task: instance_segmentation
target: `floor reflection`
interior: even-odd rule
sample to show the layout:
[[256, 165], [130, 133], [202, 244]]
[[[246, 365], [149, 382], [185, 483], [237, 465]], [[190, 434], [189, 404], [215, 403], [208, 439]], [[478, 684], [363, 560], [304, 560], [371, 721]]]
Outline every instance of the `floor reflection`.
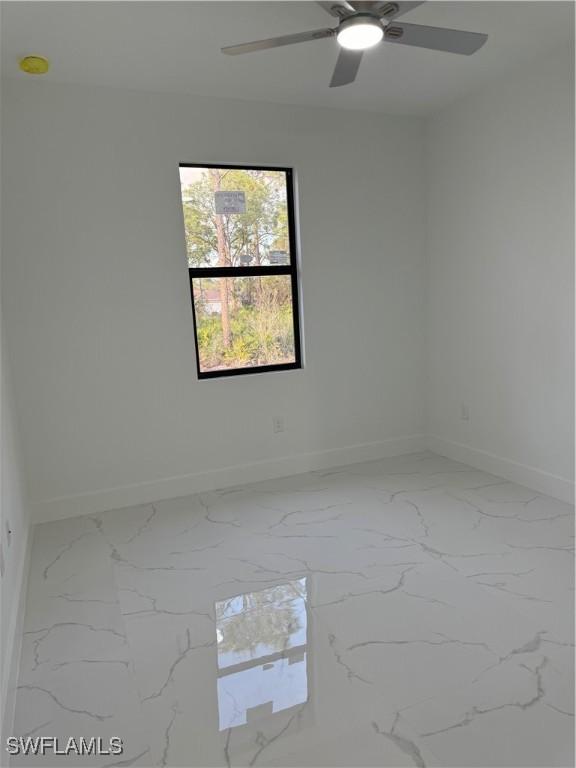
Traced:
[[306, 607], [307, 595], [307, 578], [302, 578], [259, 591], [242, 594], [216, 603], [215, 610], [217, 623], [218, 661], [218, 674], [217, 687], [219, 714], [219, 729], [223, 730], [245, 724], [259, 717], [282, 711], [306, 702], [308, 697], [307, 650], [308, 619]]

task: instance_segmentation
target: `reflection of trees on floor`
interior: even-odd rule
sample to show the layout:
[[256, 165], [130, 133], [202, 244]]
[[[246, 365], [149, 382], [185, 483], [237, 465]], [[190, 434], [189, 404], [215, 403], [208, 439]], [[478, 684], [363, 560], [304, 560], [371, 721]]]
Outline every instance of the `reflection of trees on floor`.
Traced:
[[220, 720], [220, 730], [244, 724], [255, 717], [261, 717], [304, 703], [308, 696], [307, 669], [307, 618], [306, 607], [307, 591], [306, 578], [254, 592], [246, 593], [216, 603], [218, 654], [218, 701]]

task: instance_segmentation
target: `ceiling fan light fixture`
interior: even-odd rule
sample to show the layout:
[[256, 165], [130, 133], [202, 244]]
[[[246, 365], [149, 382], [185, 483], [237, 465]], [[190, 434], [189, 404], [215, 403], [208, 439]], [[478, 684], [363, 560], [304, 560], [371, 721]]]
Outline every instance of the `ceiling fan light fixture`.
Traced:
[[350, 50], [365, 50], [372, 47], [378, 43], [383, 39], [384, 33], [383, 27], [380, 20], [370, 15], [357, 15], [341, 22], [336, 35], [338, 43], [344, 48]]

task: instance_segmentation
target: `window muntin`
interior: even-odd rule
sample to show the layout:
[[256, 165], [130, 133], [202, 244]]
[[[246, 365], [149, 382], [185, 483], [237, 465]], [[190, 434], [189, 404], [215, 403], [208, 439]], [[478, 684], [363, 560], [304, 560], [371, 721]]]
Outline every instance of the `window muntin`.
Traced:
[[201, 378], [297, 368], [301, 368], [292, 174], [291, 169], [200, 165], [180, 165], [181, 191], [194, 320], [198, 374]]

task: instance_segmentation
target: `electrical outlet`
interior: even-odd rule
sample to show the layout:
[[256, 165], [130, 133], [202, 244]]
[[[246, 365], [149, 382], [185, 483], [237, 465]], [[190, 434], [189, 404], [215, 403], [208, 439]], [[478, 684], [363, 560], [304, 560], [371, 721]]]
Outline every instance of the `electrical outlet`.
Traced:
[[10, 523], [7, 519], [5, 522], [5, 535], [7, 546], [9, 548], [11, 544], [12, 532], [10, 524]]
[[469, 421], [470, 417], [469, 409], [467, 405], [463, 403], [462, 403], [460, 407], [460, 419], [464, 421]]
[[280, 433], [285, 431], [285, 422], [283, 417], [278, 416], [273, 418], [273, 423], [272, 425], [273, 433]]

